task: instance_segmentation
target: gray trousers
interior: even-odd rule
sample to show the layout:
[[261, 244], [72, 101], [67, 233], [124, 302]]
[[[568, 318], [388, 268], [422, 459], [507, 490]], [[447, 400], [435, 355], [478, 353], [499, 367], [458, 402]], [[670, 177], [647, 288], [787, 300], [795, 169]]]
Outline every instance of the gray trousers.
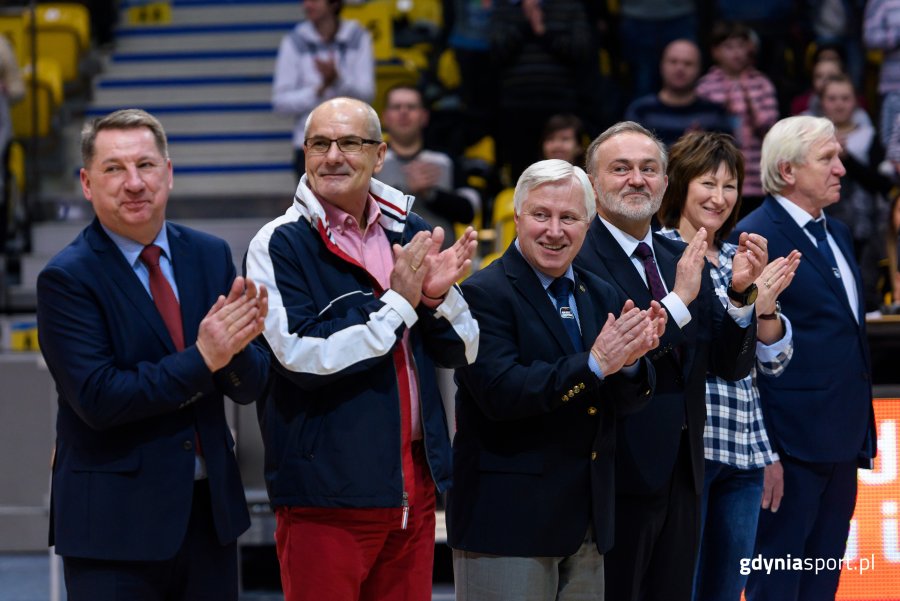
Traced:
[[589, 534], [575, 553], [566, 557], [508, 557], [453, 550], [453, 561], [456, 601], [604, 601], [604, 577], [603, 558]]

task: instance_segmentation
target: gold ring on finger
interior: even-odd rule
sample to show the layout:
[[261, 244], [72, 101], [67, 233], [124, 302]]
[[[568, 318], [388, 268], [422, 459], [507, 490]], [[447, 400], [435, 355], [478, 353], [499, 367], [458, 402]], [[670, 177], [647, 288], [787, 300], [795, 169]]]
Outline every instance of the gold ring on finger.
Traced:
[[768, 289], [771, 287], [770, 284], [770, 283], [767, 279], [764, 283], [765, 288]]
[[418, 272], [416, 271], [420, 268], [418, 266], [410, 265], [410, 269], [411, 269], [413, 273]]

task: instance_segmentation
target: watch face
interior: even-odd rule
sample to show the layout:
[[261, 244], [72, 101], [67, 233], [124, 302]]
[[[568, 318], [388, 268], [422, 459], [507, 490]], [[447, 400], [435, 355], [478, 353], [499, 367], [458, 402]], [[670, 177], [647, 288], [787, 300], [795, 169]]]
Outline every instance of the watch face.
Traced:
[[752, 304], [756, 301], [758, 294], [758, 288], [755, 284], [751, 284], [751, 286], [745, 291], [746, 299], [745, 304]]

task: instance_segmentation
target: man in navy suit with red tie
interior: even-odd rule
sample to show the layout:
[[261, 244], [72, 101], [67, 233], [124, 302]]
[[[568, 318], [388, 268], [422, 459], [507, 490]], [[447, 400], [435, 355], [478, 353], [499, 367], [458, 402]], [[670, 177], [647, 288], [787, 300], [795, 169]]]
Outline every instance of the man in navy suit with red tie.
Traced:
[[845, 172], [833, 124], [828, 119], [800, 116], [776, 122], [763, 141], [761, 165], [763, 186], [769, 194], [761, 206], [737, 224], [735, 232], [756, 232], [768, 238], [771, 255], [782, 256], [795, 249], [804, 254], [792, 285], [778, 299], [792, 320], [795, 351], [791, 363], [779, 378], [761, 376], [758, 380], [767, 433], [780, 457], [783, 474], [767, 474], [767, 486], [783, 487], [781, 506], [760, 513], [755, 553], [767, 558], [783, 557], [832, 559], [838, 570], [751, 572], [745, 593], [748, 600], [815, 601], [834, 599], [856, 499], [858, 467], [871, 468], [876, 444], [872, 402], [871, 371], [859, 270], [854, 257], [851, 233], [843, 223], [825, 215], [824, 208], [840, 200], [840, 181]]
[[82, 133], [83, 168], [80, 173], [83, 192], [94, 208], [96, 219], [43, 269], [38, 280], [38, 323], [41, 348], [57, 387], [59, 408], [52, 482], [50, 542], [63, 557], [69, 601], [237, 600], [236, 539], [250, 524], [233, 448], [235, 443], [225, 420], [223, 395], [246, 405], [261, 395], [268, 372], [268, 356], [249, 342], [261, 332], [268, 305], [265, 289], [235, 275], [231, 254], [225, 241], [165, 221], [165, 209], [173, 180], [164, 130], [158, 120], [143, 111], [128, 108], [89, 123]]

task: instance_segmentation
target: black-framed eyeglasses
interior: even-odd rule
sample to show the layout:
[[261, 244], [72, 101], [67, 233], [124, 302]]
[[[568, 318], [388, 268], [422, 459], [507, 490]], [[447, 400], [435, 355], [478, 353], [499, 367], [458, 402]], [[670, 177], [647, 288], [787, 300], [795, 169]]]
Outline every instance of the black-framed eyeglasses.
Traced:
[[317, 155], [326, 154], [331, 147], [332, 143], [336, 143], [340, 151], [344, 153], [358, 153], [362, 151], [365, 145], [378, 145], [383, 141], [367, 139], [356, 136], [346, 136], [336, 139], [331, 139], [323, 137], [315, 137], [307, 138], [304, 143], [307, 153]]

